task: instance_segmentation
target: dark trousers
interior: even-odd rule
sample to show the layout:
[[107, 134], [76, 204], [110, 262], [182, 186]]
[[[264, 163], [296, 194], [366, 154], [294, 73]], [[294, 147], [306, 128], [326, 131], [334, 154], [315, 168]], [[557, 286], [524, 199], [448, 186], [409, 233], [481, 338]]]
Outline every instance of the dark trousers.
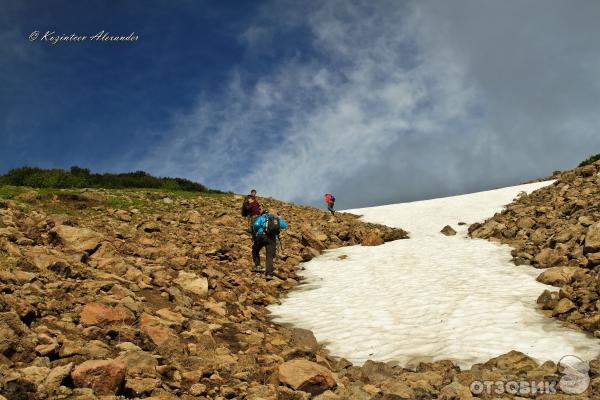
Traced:
[[334, 208], [334, 204], [332, 203], [328, 203], [327, 206], [328, 210], [333, 214], [335, 213]]
[[266, 249], [266, 275], [273, 275], [273, 262], [276, 252], [276, 237], [269, 237], [265, 235], [260, 236], [256, 237], [253, 243], [252, 252], [253, 260], [255, 266], [260, 266], [260, 251], [264, 246]]

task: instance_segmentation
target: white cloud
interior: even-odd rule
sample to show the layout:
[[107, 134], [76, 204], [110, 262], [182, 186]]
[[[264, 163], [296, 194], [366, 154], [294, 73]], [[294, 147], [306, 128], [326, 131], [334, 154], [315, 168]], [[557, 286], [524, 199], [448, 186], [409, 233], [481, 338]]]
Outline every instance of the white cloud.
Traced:
[[[232, 72], [227, 90], [217, 97], [201, 95], [194, 109], [179, 115], [163, 149], [148, 156], [145, 165], [164, 174], [185, 175], [214, 186], [243, 192], [255, 186], [264, 194], [304, 202], [318, 202], [325, 191], [335, 192], [342, 206], [365, 205], [487, 188], [541, 175], [560, 167], [567, 167], [591, 151], [590, 144], [600, 145], [595, 129], [598, 121], [598, 44], [589, 40], [579, 44], [580, 36], [599, 33], [595, 19], [555, 3], [528, 2], [525, 7], [519, 3], [465, 2], [420, 2], [416, 3], [327, 1], [299, 5], [293, 3], [266, 5], [262, 18], [241, 35], [250, 52], [276, 40], [278, 32], [301, 26], [310, 34], [307, 39], [314, 52], [300, 52], [283, 60], [254, 82], [247, 77], [242, 66]], [[563, 16], [570, 25], [557, 26]], [[598, 11], [592, 7], [584, 12], [591, 13]]]

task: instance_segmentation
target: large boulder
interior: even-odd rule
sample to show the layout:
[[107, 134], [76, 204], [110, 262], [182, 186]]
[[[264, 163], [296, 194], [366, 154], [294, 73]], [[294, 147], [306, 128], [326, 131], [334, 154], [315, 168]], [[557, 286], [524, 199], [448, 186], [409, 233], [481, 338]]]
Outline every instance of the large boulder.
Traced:
[[565, 284], [570, 283], [572, 277], [576, 270], [576, 268], [562, 266], [564, 267], [552, 267], [547, 269], [543, 272], [537, 277], [537, 281], [549, 285], [557, 286], [559, 287]]
[[562, 298], [558, 303], [554, 309], [553, 312], [553, 316], [554, 316], [570, 312], [571, 311], [577, 309], [577, 307], [570, 299], [566, 298]]
[[142, 328], [142, 332], [144, 332], [150, 339], [153, 343], [159, 347], [168, 346], [173, 343], [177, 340], [177, 336], [173, 330], [165, 326], [159, 325], [152, 325], [150, 326], [146, 326]]
[[84, 362], [73, 369], [71, 376], [75, 387], [86, 388], [92, 388], [97, 394], [104, 395], [115, 395], [121, 387], [126, 373], [126, 367], [125, 363], [119, 360], [90, 360]]
[[151, 354], [140, 349], [134, 349], [122, 352], [117, 359], [125, 363], [127, 367], [127, 377], [155, 377], [157, 374], [158, 361]]
[[49, 372], [44, 381], [44, 387], [50, 391], [58, 389], [62, 384], [65, 379], [71, 374], [73, 367], [74, 363], [72, 362], [62, 366], [58, 366], [54, 368]]
[[157, 347], [162, 353], [169, 354], [180, 350], [180, 342], [177, 334], [160, 319], [147, 314], [143, 314], [140, 318], [140, 329]]
[[600, 222], [598, 222], [588, 227], [588, 231], [585, 238], [584, 251], [588, 253], [600, 252]]
[[44, 381], [50, 372], [50, 370], [48, 367], [36, 366], [32, 365], [18, 370], [19, 374], [26, 380], [32, 383], [37, 387], [43, 384]]
[[303, 359], [295, 359], [279, 365], [278, 370], [278, 375], [279, 381], [295, 390], [300, 390], [316, 395], [328, 390], [336, 387], [336, 383], [330, 370], [319, 364]]
[[301, 243], [304, 245], [320, 251], [324, 250], [326, 247], [320, 239], [319, 241], [318, 232], [312, 231], [314, 230], [310, 226], [305, 224], [301, 228]]
[[316, 339], [312, 331], [306, 329], [298, 328], [292, 329], [291, 342], [293, 346], [307, 351], [316, 351], [318, 348], [318, 344]]
[[549, 248], [545, 248], [541, 251], [535, 256], [534, 260], [537, 265], [542, 268], [547, 268], [555, 266], [567, 261], [566, 256], [562, 255], [558, 250]]
[[184, 291], [197, 296], [202, 297], [207, 297], [209, 287], [207, 278], [203, 277], [199, 277], [195, 274], [191, 272], [180, 271], [178, 275], [177, 279], [174, 280], [174, 283], [178, 284]]
[[386, 380], [392, 377], [394, 373], [392, 366], [386, 363], [369, 360], [367, 360], [360, 369], [360, 375], [362, 380], [366, 382], [373, 383], [378, 383]]
[[91, 254], [99, 247], [104, 237], [99, 233], [87, 228], [81, 228], [64, 225], [56, 226], [51, 232], [54, 235], [59, 238], [65, 247], [69, 250], [77, 252], [85, 252]]
[[527, 371], [535, 369], [539, 367], [538, 363], [535, 360], [523, 353], [514, 350], [489, 360], [482, 366], [487, 367], [491, 367], [506, 371]]
[[80, 322], [84, 325], [95, 325], [108, 324], [117, 322], [124, 323], [129, 323], [134, 321], [135, 317], [131, 311], [126, 308], [119, 306], [113, 308], [113, 307], [98, 303], [89, 303], [85, 305], [80, 314]]

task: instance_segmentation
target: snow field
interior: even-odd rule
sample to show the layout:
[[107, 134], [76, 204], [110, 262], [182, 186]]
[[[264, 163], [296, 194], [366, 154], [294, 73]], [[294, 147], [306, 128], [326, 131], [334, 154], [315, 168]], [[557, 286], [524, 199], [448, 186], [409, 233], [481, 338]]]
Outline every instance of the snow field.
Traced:
[[[391, 242], [375, 247], [356, 246], [333, 250], [304, 264], [306, 281], [284, 299], [282, 304], [269, 307], [275, 322], [309, 329], [334, 354], [360, 365], [368, 359], [380, 361], [396, 361], [407, 367], [421, 361], [448, 359], [465, 368], [512, 350], [521, 351], [540, 361], [551, 360], [557, 362], [563, 355], [576, 355], [588, 361], [600, 353], [598, 341], [583, 334], [561, 326], [558, 321], [545, 317], [536, 308], [536, 298], [548, 287], [534, 280], [541, 271], [528, 266], [516, 266], [511, 262], [510, 247], [466, 237], [468, 225], [492, 216], [522, 191], [531, 192], [552, 182], [542, 182], [452, 197], [352, 210], [347, 211], [364, 216], [362, 220], [398, 227], [409, 231], [410, 239]], [[456, 236], [447, 237], [438, 232], [448, 224], [458, 231]], [[458, 221], [467, 223], [458, 227]]]

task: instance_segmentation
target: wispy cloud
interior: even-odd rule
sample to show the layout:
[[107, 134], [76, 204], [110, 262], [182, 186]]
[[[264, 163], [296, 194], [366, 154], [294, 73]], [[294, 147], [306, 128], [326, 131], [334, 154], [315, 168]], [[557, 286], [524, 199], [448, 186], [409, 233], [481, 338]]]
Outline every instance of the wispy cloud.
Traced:
[[[597, 44], [590, 42], [572, 49], [578, 34], [599, 32], [590, 19], [556, 5], [521, 7], [523, 14], [537, 16], [531, 20], [515, 12], [516, 3], [501, 6], [488, 3], [459, 2], [450, 7], [438, 2], [330, 2], [267, 4], [262, 17], [240, 35], [249, 53], [260, 53], [291, 29], [303, 29], [307, 48], [287, 53], [261, 75], [248, 74], [242, 64], [230, 72], [230, 79], [222, 93], [201, 93], [195, 106], [176, 116], [160, 147], [147, 155], [140, 165], [163, 174], [184, 175], [218, 187], [244, 192], [251, 187], [280, 198], [308, 203], [318, 202], [325, 191], [336, 192], [342, 206], [355, 206], [435, 196], [485, 188], [546, 173], [560, 166], [568, 166], [591, 150], [590, 145], [600, 146], [599, 135], [593, 133], [598, 121], [598, 71]], [[567, 27], [553, 25], [563, 17], [570, 19]], [[559, 50], [568, 50], [569, 60], [560, 59]]]

